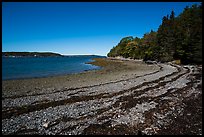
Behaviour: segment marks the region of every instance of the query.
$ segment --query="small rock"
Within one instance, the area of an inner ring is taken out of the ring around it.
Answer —
[[[44,128],[48,128],[49,123],[47,122],[48,123],[44,123],[43,126]]]

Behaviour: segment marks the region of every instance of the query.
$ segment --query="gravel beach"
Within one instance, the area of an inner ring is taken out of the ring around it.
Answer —
[[[7,135],[13,134],[52,135],[134,135],[140,134],[153,135],[161,135],[166,134],[175,135],[179,134],[186,135],[184,134],[202,135],[202,66],[194,65],[186,65],[186,66],[169,63],[147,64],[138,60],[125,60],[109,58],[97,58],[91,64],[103,67],[101,70],[95,70],[83,72],[83,73],[52,77],[2,81],[2,134]]]

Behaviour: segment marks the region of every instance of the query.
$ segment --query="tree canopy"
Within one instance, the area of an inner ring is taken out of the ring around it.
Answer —
[[[163,17],[162,22],[157,31],[152,30],[148,33],[145,33],[143,37],[141,38],[129,36],[121,39],[121,41],[114,47],[110,51],[106,56],[111,57],[121,56],[127,58],[139,59],[148,60],[154,60],[164,62],[180,59],[182,64],[202,64],[202,4],[199,5],[193,5],[190,7],[186,7],[181,14],[176,17],[173,10],[170,14]]]

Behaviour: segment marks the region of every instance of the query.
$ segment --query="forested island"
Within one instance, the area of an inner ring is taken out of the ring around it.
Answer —
[[[64,56],[62,55],[57,53],[47,52],[2,52],[2,56],[5,57],[55,57]]]
[[[153,60],[161,62],[167,62],[171,61],[176,60],[183,64],[202,64],[202,3],[199,5],[193,5],[190,7],[186,7],[181,14],[176,17],[174,11],[171,12],[170,16],[168,15],[163,17],[162,22],[157,31],[152,31],[146,34],[141,38],[129,36],[124,38],[114,47],[110,51],[107,55],[109,57],[115,57],[120,56],[126,58],[139,59],[143,59],[144,61],[149,60]]]

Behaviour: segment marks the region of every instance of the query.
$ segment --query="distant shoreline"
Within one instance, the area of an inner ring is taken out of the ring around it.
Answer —
[[[5,57],[42,57],[57,56],[64,56],[58,53],[46,52],[2,52],[2,56]]]
[[[100,56],[105,57],[107,56],[97,55],[91,55],[93,54],[87,55],[82,55],[84,54],[80,55],[65,55],[57,53],[51,52],[2,52],[2,57],[51,57],[49,56],[53,57],[57,56],[55,57],[70,57],[74,56],[72,57],[79,56],[97,56],[95,57]]]

